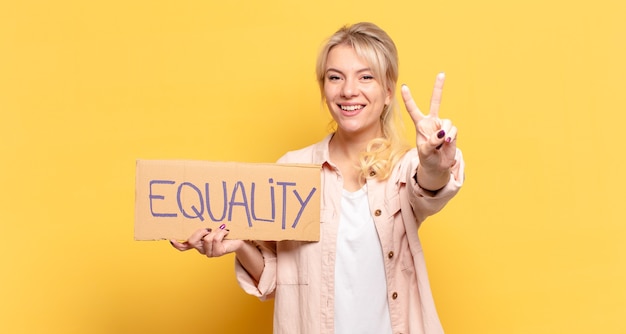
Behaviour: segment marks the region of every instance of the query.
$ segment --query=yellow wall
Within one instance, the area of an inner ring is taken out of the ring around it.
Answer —
[[[442,213],[428,221],[422,231],[433,289],[447,333],[625,333],[626,325],[626,227],[623,200],[625,160],[623,143],[626,106],[626,6],[622,0],[574,1],[557,0],[497,1],[333,1],[155,1],[1,0],[0,7],[0,208],[2,239],[0,251],[0,333],[270,333],[272,305],[243,294],[233,278],[231,257],[210,261],[196,254],[175,252],[167,242],[133,242],[134,159],[188,159],[254,161],[273,161],[285,151],[317,141],[326,133],[327,113],[321,108],[313,73],[316,51],[322,40],[342,24],[365,20],[377,22],[395,38],[401,54],[401,82],[411,85],[421,107],[426,108],[436,72],[448,73],[441,115],[454,119],[460,130],[459,141],[468,165],[466,186]]]

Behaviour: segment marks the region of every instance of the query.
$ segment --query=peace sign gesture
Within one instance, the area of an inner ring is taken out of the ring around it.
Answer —
[[[406,108],[414,122],[417,136],[416,140],[416,144],[419,156],[420,166],[435,178],[445,175],[446,183],[449,176],[449,169],[456,164],[455,158],[456,152],[456,143],[457,129],[449,119],[439,119],[439,110],[445,78],[444,74],[440,73],[436,79],[431,100],[429,114],[425,116],[417,106],[411,95],[409,88],[405,85],[402,86],[401,92]],[[424,184],[420,178],[420,185],[424,187],[427,184],[441,184],[436,180],[425,180]],[[437,188],[426,188],[429,189],[439,189]],[[445,186],[444,182],[441,187]]]

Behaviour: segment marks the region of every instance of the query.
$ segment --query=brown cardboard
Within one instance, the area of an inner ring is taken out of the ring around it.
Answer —
[[[195,231],[201,228],[217,229],[224,223],[229,230],[228,239],[255,240],[291,240],[318,241],[320,230],[320,174],[322,168],[318,165],[263,164],[228,162],[217,162],[174,160],[137,160],[136,168],[135,240],[148,240],[171,239],[185,240]]]

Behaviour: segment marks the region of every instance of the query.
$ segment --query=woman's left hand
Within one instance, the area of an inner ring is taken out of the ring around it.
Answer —
[[[412,97],[409,89],[406,85],[402,85],[401,92],[406,108],[410,115],[414,123],[416,131],[416,144],[419,156],[420,164],[420,168],[425,169],[427,173],[436,176],[445,174],[448,178],[450,168],[455,165],[457,128],[452,123],[449,119],[443,119],[439,118],[439,110],[445,78],[444,74],[440,73],[436,79],[431,100],[429,114],[425,115],[420,111]],[[425,183],[438,183],[436,179],[431,181]]]
[[[409,89],[406,85],[402,85],[401,92],[406,108],[414,123],[417,134],[416,143],[420,159],[421,166],[430,169],[449,169],[454,163],[454,159],[456,152],[456,141],[457,129],[449,119],[439,119],[439,110],[445,78],[444,74],[440,73],[436,79],[431,100],[429,115],[425,116],[420,110],[413,99]]]

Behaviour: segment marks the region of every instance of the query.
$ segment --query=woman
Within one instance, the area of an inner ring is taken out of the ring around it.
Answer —
[[[228,232],[223,224],[217,231],[198,230],[184,243],[171,241],[178,250],[195,249],[211,258],[235,251],[237,280],[245,291],[262,299],[275,298],[274,333],[443,333],[432,298],[417,230],[426,217],[439,211],[458,191],[463,182],[463,162],[461,153],[456,147],[456,128],[450,121],[437,117],[445,77],[441,74],[437,77],[428,116],[423,115],[417,107],[407,87],[402,87],[402,98],[417,130],[416,149],[404,144],[397,132],[398,113],[393,104],[398,75],[398,64],[396,47],[390,37],[373,23],[360,23],[341,28],[330,38],[318,56],[317,77],[321,92],[336,125],[336,130],[319,143],[283,156],[279,163],[311,163],[322,165],[321,233],[320,242],[283,241],[277,242],[256,242],[224,239]]]

